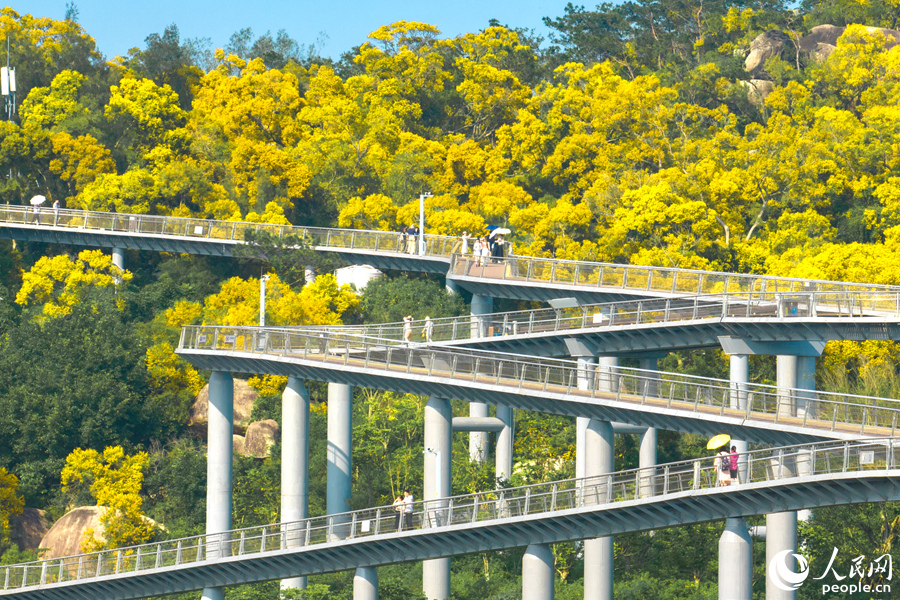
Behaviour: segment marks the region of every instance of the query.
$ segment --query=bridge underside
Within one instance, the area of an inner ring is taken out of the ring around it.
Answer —
[[[643,398],[635,395],[600,392],[591,393],[554,385],[542,386],[538,383],[527,383],[521,387],[496,384],[495,377],[455,378],[432,376],[424,365],[405,370],[399,368],[388,371],[333,362],[310,360],[281,355],[197,350],[178,350],[178,354],[200,369],[250,374],[272,374],[383,390],[490,404],[573,417],[585,417],[710,436],[728,432],[733,438],[771,445],[787,445],[839,439],[856,439],[860,437],[858,426],[844,427],[839,422],[833,431],[825,427],[819,428],[804,426],[800,418],[771,415],[771,419],[747,418],[743,411],[701,405],[697,411],[693,401]],[[883,435],[891,435],[889,427]]]
[[[31,600],[107,600],[143,597],[191,591],[210,586],[228,586],[353,569],[519,547],[534,544],[555,543],[698,523],[730,517],[744,517],[775,512],[900,499],[900,470],[827,475],[749,484],[735,488],[715,488],[639,500],[621,502],[443,528],[438,530],[422,529],[243,556],[238,556],[186,566],[151,569],[138,573],[47,585],[32,589],[0,592],[0,595]]]
[[[451,274],[447,277],[456,284],[471,293],[492,297],[543,302],[561,298],[575,298],[581,304],[590,304],[654,298],[681,297],[688,294],[668,294],[664,292],[648,292],[619,288],[586,286],[544,281],[528,281],[524,279],[502,279],[470,277]]]

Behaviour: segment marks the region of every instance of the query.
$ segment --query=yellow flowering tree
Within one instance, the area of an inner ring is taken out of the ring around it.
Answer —
[[[96,505],[109,508],[100,519],[104,527],[103,536],[105,542],[95,537],[94,530],[85,530],[82,550],[88,553],[107,548],[115,548],[147,542],[154,534],[154,527],[142,513],[142,498],[140,494],[144,476],[143,472],[148,460],[148,453],[140,452],[133,455],[126,455],[121,445],[105,448],[102,454],[95,450],[77,448],[67,457],[66,464],[61,473],[62,489],[73,498],[88,492],[94,498]]]

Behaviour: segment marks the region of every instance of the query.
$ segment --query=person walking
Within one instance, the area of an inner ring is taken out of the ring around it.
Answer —
[[[481,253],[481,265],[483,266],[487,264],[490,254],[490,245],[487,238],[482,238]]]
[[[738,461],[739,457],[735,446],[731,446],[731,451],[729,455],[730,479],[731,484],[739,483]]]
[[[412,324],[413,318],[410,314],[404,318],[403,333],[404,341],[411,344],[412,330]]]
[[[473,245],[473,257],[475,258],[475,262],[477,265],[480,261],[481,251],[482,245],[481,238],[475,237]]]
[[[40,206],[39,204],[35,204],[34,206],[33,204],[33,213],[32,222],[36,224],[40,225]]]
[[[425,316],[425,324],[422,331],[422,335],[426,340],[427,343],[431,343],[432,341],[434,329],[434,324],[430,317],[431,316]]]
[[[413,512],[414,498],[410,491],[406,490],[404,493],[403,504],[404,511],[403,518],[403,530],[409,530],[413,528]]]
[[[60,204],[58,199],[55,199],[52,206],[54,214],[54,227],[58,224]]]
[[[714,461],[717,477],[717,486],[723,487],[731,485],[730,471],[731,473],[730,459],[730,455],[726,447],[723,447],[717,454]]]
[[[407,233],[408,238],[407,247],[407,252],[410,254],[415,254],[416,250],[417,240],[419,232],[418,228],[413,224],[408,228]]]
[[[463,231],[461,238],[462,238],[461,254],[464,255],[468,253],[469,245],[469,239],[470,237],[467,231]]]
[[[402,518],[404,507],[404,502],[402,496],[398,495],[392,505],[395,511],[395,531],[400,531],[402,524]]]

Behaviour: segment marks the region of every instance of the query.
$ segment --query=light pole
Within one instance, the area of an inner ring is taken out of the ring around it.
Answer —
[[[15,113],[16,105],[16,69],[9,66],[10,60],[10,44],[9,37],[7,37],[7,66],[0,68],[0,91],[5,100],[7,116],[9,121]]]
[[[431,197],[434,195],[430,192],[425,192],[420,195],[420,208],[419,231],[419,254],[420,256],[425,254],[424,227],[424,202],[426,197]]]
[[[260,281],[260,317],[259,319],[260,327],[264,327],[266,324],[265,320],[266,308],[266,282],[270,279],[270,275],[266,274],[261,276]]]

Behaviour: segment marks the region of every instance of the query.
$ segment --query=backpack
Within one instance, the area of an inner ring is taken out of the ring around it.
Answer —
[[[730,471],[731,467],[731,463],[730,456],[724,453],[721,457],[720,469],[723,471]]]

